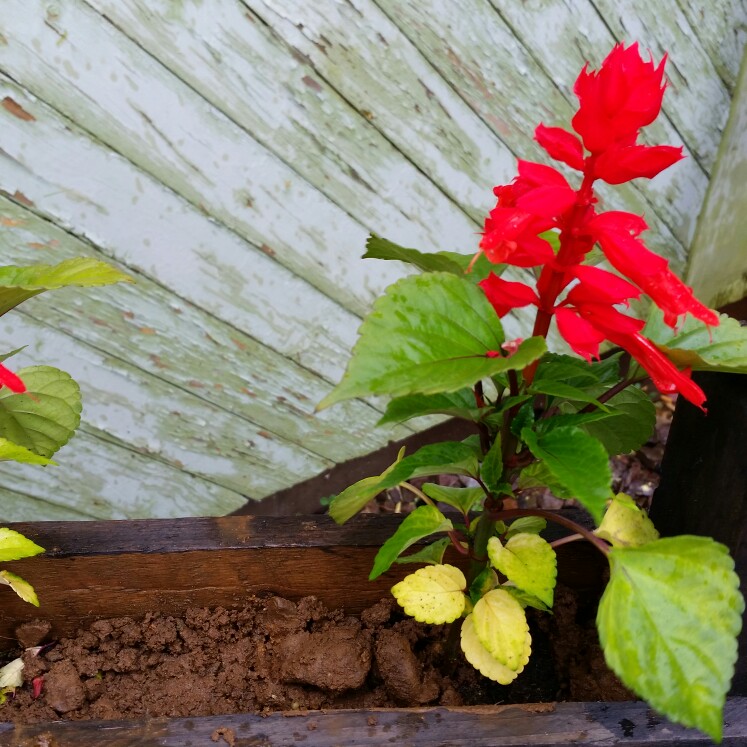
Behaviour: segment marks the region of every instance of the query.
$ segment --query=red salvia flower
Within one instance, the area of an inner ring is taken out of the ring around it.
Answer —
[[[584,167],[584,151],[582,142],[577,136],[559,127],[547,127],[543,124],[539,124],[535,131],[535,139],[553,159],[560,161],[577,170],[582,171]]]
[[[682,147],[666,146],[621,145],[615,144],[599,155],[594,164],[594,176],[610,184],[621,184],[640,177],[653,178],[662,171],[683,158]]]
[[[504,280],[491,272],[487,277],[479,283],[489,301],[499,317],[503,317],[512,309],[538,303],[538,298],[534,290],[523,283]]]
[[[626,49],[623,44],[616,44],[597,72],[589,71],[585,65],[575,84],[574,91],[579,100],[579,109],[572,121],[573,129],[580,135],[587,150],[595,154],[603,151],[616,142],[636,135],[639,129],[651,123],[660,112],[664,90],[663,78],[666,54],[657,67],[652,60],[644,61],[640,56],[636,42]]]
[[[0,386],[6,386],[15,393],[22,393],[26,391],[26,387],[21,378],[7,368],[0,362]]]

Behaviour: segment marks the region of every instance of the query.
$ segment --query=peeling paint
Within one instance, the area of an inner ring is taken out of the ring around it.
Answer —
[[[36,121],[36,118],[32,114],[28,112],[10,96],[7,96],[2,99],[2,106],[14,116],[24,121],[29,122]]]

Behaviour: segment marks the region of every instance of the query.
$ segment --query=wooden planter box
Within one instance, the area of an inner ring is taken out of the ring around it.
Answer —
[[[151,609],[177,614],[192,606],[241,606],[246,595],[268,592],[294,599],[314,593],[329,606],[342,606],[354,613],[386,596],[392,584],[412,569],[402,566],[373,583],[365,581],[378,546],[392,532],[399,516],[361,516],[339,528],[326,517],[274,518],[235,516],[226,518],[108,522],[58,522],[9,525],[48,549],[45,555],[6,565],[35,584],[42,600],[42,613],[5,592],[0,609],[0,641],[12,639],[15,626],[40,614],[53,622],[55,637],[71,633],[80,625],[102,617],[142,614]],[[248,714],[190,718],[97,722],[55,722],[33,725],[0,724],[0,747],[100,747],[116,745],[166,746],[226,744],[227,735],[234,747],[301,744],[312,746],[353,745],[463,745],[473,747],[511,745],[641,745],[710,744],[710,740],[695,732],[671,724],[640,703],[563,703],[453,708],[446,707],[279,713],[264,717]],[[592,547],[578,543],[559,548],[560,573],[565,584],[592,589],[600,584],[603,564]],[[747,745],[747,698],[733,697],[727,703],[724,745]]]

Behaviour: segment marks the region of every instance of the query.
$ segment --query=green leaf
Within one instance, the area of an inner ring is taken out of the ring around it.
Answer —
[[[498,682],[503,685],[508,685],[522,672],[531,652],[531,638],[528,632],[525,638],[523,652],[521,660],[525,662],[514,669],[510,668],[491,655],[481,641],[475,629],[473,612],[464,620],[461,632],[461,647],[467,661],[484,676]]]
[[[16,531],[6,528],[0,528],[0,562],[7,562],[33,556],[44,552],[44,548],[37,545],[35,543]]]
[[[44,465],[52,464],[56,466],[56,462],[36,454],[35,453],[4,438],[0,437],[0,461],[16,461],[20,463],[26,463]]]
[[[411,563],[425,563],[434,565],[438,565],[442,564],[445,551],[449,546],[451,541],[449,537],[444,537],[426,546],[417,552],[404,556],[397,557],[394,562],[398,564]]]
[[[490,491],[496,493],[502,481],[503,471],[503,460],[500,434],[496,434],[493,442],[483,460],[481,466],[481,478]]]
[[[450,565],[433,565],[418,569],[392,588],[392,594],[406,613],[420,622],[432,624],[441,624],[455,621],[464,610],[467,599],[464,593],[466,586],[466,579],[459,569]]]
[[[366,250],[362,259],[398,260],[412,265],[425,272],[441,271],[459,275],[463,274],[463,268],[455,261],[438,253],[425,253],[415,249],[403,247],[387,239],[371,234],[366,241]]]
[[[132,282],[132,278],[119,271],[107,263],[89,258],[71,258],[56,265],[6,266],[0,267],[0,317],[24,301],[45,291],[70,286],[89,287],[105,285],[118,282]]]
[[[611,419],[589,420],[579,425],[582,430],[602,443],[610,456],[628,453],[638,448],[650,438],[654,430],[656,422],[656,412],[655,407],[646,393],[638,387],[629,387],[611,398],[607,403],[611,415],[618,416]]]
[[[490,654],[502,664],[514,671],[525,666],[528,660],[527,647],[527,639],[531,640],[525,611],[512,595],[502,589],[495,589],[488,592],[475,604],[472,617],[477,637]]]
[[[485,409],[475,407],[475,398],[472,390],[466,388],[455,392],[432,394],[428,395],[420,394],[409,395],[395,398],[388,403],[384,414],[376,425],[381,425],[393,422],[399,423],[414,417],[435,414],[443,414],[472,421],[478,421]]]
[[[534,429],[539,434],[543,434],[560,427],[580,427],[586,424],[615,417],[622,414],[622,411],[615,411],[609,408],[608,411],[597,410],[587,413],[583,412],[555,415],[548,418],[543,418],[537,421]]]
[[[532,402],[528,402],[522,405],[512,420],[510,426],[511,432],[518,437],[524,428],[530,428],[533,424],[535,420],[534,408]]]
[[[435,501],[452,506],[465,515],[469,513],[477,503],[481,502],[485,497],[485,493],[481,487],[450,487],[438,485],[434,483],[427,483],[422,486],[423,492],[429,497]]]
[[[742,327],[738,321],[725,314],[719,314],[720,324],[715,327],[709,327],[702,322],[688,315],[675,332],[664,323],[662,312],[654,306],[651,311],[643,334],[650,338],[665,355],[680,368],[690,367],[694,370],[711,370],[747,373],[747,327]]]
[[[547,348],[542,337],[528,338],[511,357],[501,357],[500,352],[504,337],[500,322],[481,289],[460,277],[445,273],[430,273],[405,278],[390,286],[361,325],[360,336],[341,382],[317,407],[321,409],[344,399],[381,394],[396,396],[456,391],[473,385],[477,381],[503,371],[523,368],[538,358]]]
[[[599,537],[609,542],[615,547],[638,547],[658,539],[659,535],[652,522],[648,517],[646,511],[638,507],[633,498],[621,492],[615,496],[608,507],[600,526],[593,532]]]
[[[550,608],[553,603],[553,595],[557,573],[557,563],[555,551],[545,540],[536,534],[520,533],[514,535],[503,545],[498,537],[491,537],[488,542],[488,555],[493,566],[507,577],[513,584],[535,596]]]
[[[526,516],[514,520],[510,525],[506,534],[506,539],[509,539],[513,536],[520,533],[525,533],[538,534],[546,528],[547,524],[546,520],[540,517],[532,516]]]
[[[555,497],[568,500],[574,498],[572,492],[559,483],[544,461],[534,462],[523,469],[519,475],[518,482],[518,488],[523,489],[528,489],[542,487],[546,487],[552,492]]]
[[[504,264],[492,264],[482,253],[475,259],[473,255],[447,251],[442,251],[437,254],[450,259],[457,264],[458,264],[463,276],[474,284],[478,283],[487,277],[491,272],[499,277],[508,266]],[[472,266],[468,273],[470,263]]]
[[[395,532],[382,546],[376,555],[372,569],[369,576],[369,580],[373,580],[389,569],[396,558],[406,549],[418,541],[437,532],[451,531],[454,525],[434,506],[424,505],[417,508],[406,516]]]
[[[600,371],[598,363],[588,363],[582,359],[567,355],[553,353],[544,356],[537,368],[535,379],[560,381],[578,388],[600,383]]]
[[[531,607],[543,611],[550,611],[550,608],[536,596],[526,591],[515,586],[509,582],[504,584],[500,587],[509,593],[521,604],[522,608]]]
[[[469,596],[474,605],[488,592],[499,585],[498,577],[494,570],[487,565],[475,578],[469,589]]]
[[[657,540],[636,548],[613,548],[609,554],[611,576],[598,609],[597,624],[607,663],[625,684],[665,716],[686,726],[697,727],[719,742],[722,734],[723,707],[737,657],[737,636],[740,630],[744,601],[738,590],[739,580],[726,547],[709,538],[681,536]]]
[[[369,500],[382,491],[395,486],[406,480],[415,477],[443,474],[462,474],[476,477],[479,468],[476,454],[471,447],[459,442],[443,442],[424,446],[412,455],[402,459],[403,450],[401,450],[399,460],[378,476],[365,478],[346,489],[335,497],[330,504],[329,514],[338,523],[342,524],[362,509]]]
[[[0,355],[0,362],[3,362],[22,351],[28,346],[24,345],[9,352],[4,354]]]
[[[0,436],[41,456],[49,458],[72,437],[80,422],[81,403],[80,390],[77,384],[67,373],[49,366],[34,366],[18,371],[27,388],[27,393],[14,394],[6,387],[0,388]]]
[[[522,432],[522,438],[526,443],[533,455],[544,462],[551,475],[590,512],[597,524],[601,521],[606,501],[610,496],[611,472],[606,451],[601,443],[577,428],[556,428],[548,433],[538,435],[526,427]]]
[[[601,404],[596,398],[580,388],[572,386],[564,382],[558,381],[551,379],[539,379],[534,381],[528,389],[531,394],[544,394],[566,400],[582,402],[594,404],[598,407],[604,410],[606,406]]]
[[[9,585],[14,592],[23,600],[39,608],[39,600],[32,585],[20,577],[6,570],[0,572],[0,584],[4,584]]]

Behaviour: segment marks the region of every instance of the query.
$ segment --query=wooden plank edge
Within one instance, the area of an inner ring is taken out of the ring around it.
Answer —
[[[487,706],[284,712],[266,715],[240,714],[174,719],[163,718],[125,721],[63,721],[34,724],[0,724],[0,747],[51,745],[58,747],[90,747],[130,745],[169,747],[223,743],[238,747],[266,745],[290,747],[301,742],[318,747],[341,745],[368,747],[396,744],[402,747],[435,747],[439,745],[481,747],[506,747],[510,745],[611,745],[671,747],[678,745],[712,745],[712,740],[699,732],[673,724],[653,711],[643,701],[629,702],[578,702]],[[724,717],[724,746],[744,745],[747,738],[747,697],[727,699]]]

